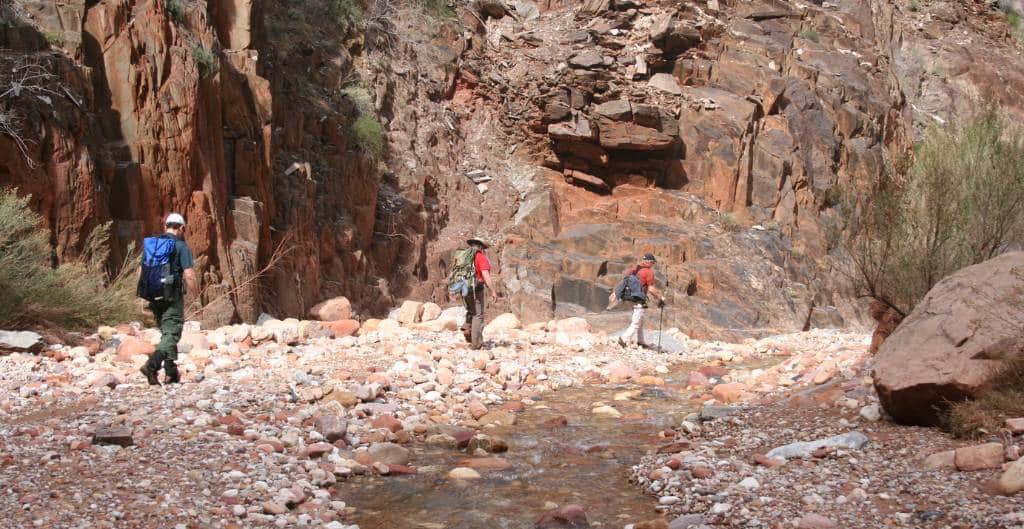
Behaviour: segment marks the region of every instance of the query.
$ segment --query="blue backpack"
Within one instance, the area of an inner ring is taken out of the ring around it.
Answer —
[[[615,293],[617,298],[623,301],[637,302],[641,303],[646,302],[646,297],[636,271],[635,271],[623,277],[624,278],[616,288]]]
[[[143,242],[142,265],[137,291],[138,296],[149,301],[159,301],[176,299],[181,294],[181,272],[177,270],[176,247],[176,237],[162,235],[145,238]]]

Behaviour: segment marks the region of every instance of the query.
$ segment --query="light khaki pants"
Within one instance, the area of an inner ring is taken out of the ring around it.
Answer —
[[[646,307],[640,303],[636,303],[634,306],[631,322],[629,326],[623,334],[622,339],[627,343],[632,343],[645,344],[643,328],[643,323]]]

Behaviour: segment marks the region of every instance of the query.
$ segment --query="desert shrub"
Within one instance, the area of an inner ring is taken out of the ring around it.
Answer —
[[[881,301],[905,316],[939,280],[964,267],[987,260],[1024,243],[1024,134],[1008,127],[1006,121],[990,106],[960,127],[932,127],[918,146],[905,178],[895,170],[882,175],[858,204],[843,206],[848,218],[848,246],[853,263],[852,277],[862,294]]]
[[[218,65],[218,60],[214,53],[210,50],[200,45],[198,45],[193,48],[193,54],[194,60],[200,71],[202,77],[208,77],[217,71]]]
[[[376,158],[381,158],[384,148],[384,131],[382,126],[376,118],[370,115],[361,115],[352,125],[351,130],[356,142],[360,149]]]
[[[1013,0],[999,0],[997,3],[998,8],[1006,15],[1010,31],[1011,36],[1017,40],[1019,44],[1024,45],[1024,21],[1021,14],[1017,9],[1017,6]]]
[[[801,33],[800,36],[805,39],[815,42],[819,42],[819,35],[817,31],[813,30],[808,30]]]
[[[1006,419],[1024,416],[1024,360],[1016,359],[1007,362],[1000,367],[998,373],[990,385],[990,389],[981,393],[977,398],[949,404],[940,417],[942,426],[956,437],[973,438],[995,433],[1003,427]]]
[[[726,212],[720,212],[718,215],[718,219],[719,223],[724,230],[731,233],[737,233],[743,230],[743,225],[733,214]]]
[[[331,0],[329,6],[331,14],[339,24],[347,28],[355,24],[361,20],[363,16],[363,10],[357,0]]]
[[[455,16],[455,12],[449,4],[448,0],[423,0],[423,6],[425,11],[433,17],[441,19],[453,18]]]
[[[166,0],[164,3],[164,7],[174,22],[180,23],[184,20],[186,8],[182,0]]]
[[[919,2],[918,0],[911,0],[908,4],[908,8],[910,12],[915,12],[919,11],[920,7]]]
[[[350,86],[341,90],[342,95],[346,97],[352,101],[360,115],[365,115],[373,113],[373,104],[371,96],[367,89],[361,86]]]
[[[1007,15],[1009,25],[1011,29],[1011,34],[1019,41],[1024,41],[1024,21],[1023,23],[1021,14],[1011,10]]]
[[[64,38],[62,34],[58,32],[50,31],[45,31],[43,34],[47,41],[51,46],[58,47],[62,47],[64,44]]]
[[[85,330],[104,324],[117,324],[142,318],[141,306],[136,299],[136,285],[138,254],[129,250],[129,257],[112,273],[108,273],[110,223],[99,226],[90,234],[81,259],[53,267],[48,232],[42,225],[42,218],[28,209],[28,198],[19,198],[13,189],[0,190],[0,328],[22,328],[36,325],[55,324],[70,330]]]

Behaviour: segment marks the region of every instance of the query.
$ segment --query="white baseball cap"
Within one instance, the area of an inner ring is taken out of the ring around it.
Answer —
[[[176,224],[183,226],[185,225],[185,220],[181,214],[175,213],[170,213],[166,219],[165,225]]]

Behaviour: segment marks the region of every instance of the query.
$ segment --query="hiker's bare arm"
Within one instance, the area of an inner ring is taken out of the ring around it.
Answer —
[[[491,297],[496,299],[497,295],[496,290],[492,281],[492,278],[489,270],[482,270],[481,274],[484,283],[491,292]]]
[[[186,284],[188,292],[194,295],[198,295],[198,285],[195,272],[193,268],[189,268],[184,270],[183,274]]]
[[[664,298],[660,290],[653,286],[649,286],[648,289],[648,297],[652,297],[659,300],[664,301]]]

